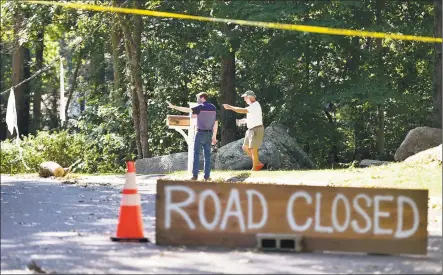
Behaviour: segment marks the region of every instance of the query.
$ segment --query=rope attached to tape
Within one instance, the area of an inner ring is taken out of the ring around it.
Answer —
[[[53,1],[37,1],[27,0],[26,2],[34,4],[53,5],[69,8],[89,10],[108,12],[134,14],[148,16],[171,18],[222,23],[229,23],[246,26],[250,26],[277,29],[315,33],[335,35],[352,36],[367,37],[387,39],[403,40],[418,41],[432,43],[442,43],[443,39],[439,37],[433,37],[409,35],[397,34],[391,34],[380,32],[361,31],[357,30],[343,29],[304,25],[278,23],[253,21],[233,19],[217,18],[198,16],[183,14],[157,11],[128,8],[95,5],[80,3],[68,3]]]

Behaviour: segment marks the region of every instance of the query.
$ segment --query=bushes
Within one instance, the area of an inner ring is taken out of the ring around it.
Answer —
[[[68,167],[77,161],[81,161],[75,166],[73,171],[85,173],[94,173],[98,172],[103,173],[109,172],[116,173],[120,173],[125,171],[125,160],[135,157],[130,153],[130,149],[122,137],[115,134],[105,134],[96,139],[92,138],[80,133],[70,133],[66,131],[50,133],[46,132],[40,132],[35,136],[30,135],[24,138],[20,143],[23,159],[20,156],[20,152],[15,140],[8,140],[1,142],[1,173],[37,173],[40,162],[49,161],[55,161],[64,167]],[[24,167],[23,160],[30,169],[29,171]]]

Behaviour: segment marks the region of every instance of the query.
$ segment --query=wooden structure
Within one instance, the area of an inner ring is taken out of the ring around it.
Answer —
[[[188,146],[188,156],[187,167],[188,173],[192,173],[193,156],[194,146],[194,140],[196,132],[196,128],[197,124],[196,117],[193,117],[191,112],[189,115],[167,115],[166,123],[170,129],[173,129],[180,133],[185,139]],[[197,103],[188,102],[190,109],[198,104]]]
[[[359,188],[284,185],[213,182],[209,184],[192,181],[175,181],[158,179],[157,184],[156,217],[156,243],[162,245],[217,246],[235,248],[250,248],[267,246],[273,248],[283,247],[288,238],[297,241],[302,240],[303,244],[291,245],[290,250],[298,251],[300,246],[305,251],[340,251],[391,254],[427,254],[427,234],[428,190]],[[261,244],[257,244],[257,239],[266,240]],[[266,245],[265,242],[277,244]]]
[[[179,126],[183,126],[185,129],[190,126],[190,118],[189,116],[177,115],[167,115],[167,125],[171,127]]]

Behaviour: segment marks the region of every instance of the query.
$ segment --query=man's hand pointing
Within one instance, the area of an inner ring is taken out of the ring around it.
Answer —
[[[232,108],[231,107],[229,104],[223,104],[222,106],[226,109],[228,110]]]

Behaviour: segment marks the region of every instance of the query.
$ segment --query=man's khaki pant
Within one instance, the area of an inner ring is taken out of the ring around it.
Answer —
[[[263,142],[264,134],[264,126],[260,125],[247,130],[245,136],[243,144],[245,147],[245,145],[249,147],[250,149],[254,148],[259,149]]]

